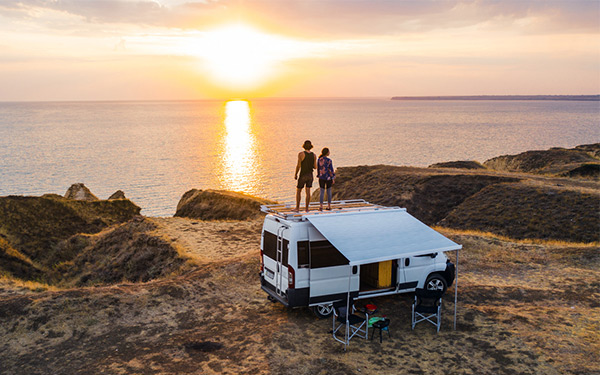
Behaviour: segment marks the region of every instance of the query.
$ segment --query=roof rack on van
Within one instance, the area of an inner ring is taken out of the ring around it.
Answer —
[[[319,211],[320,203],[316,202],[309,203],[309,212],[305,212],[303,204],[300,212],[295,211],[295,204],[291,203],[287,203],[266,205],[261,205],[261,211],[267,213],[272,214],[278,217],[288,220],[299,221],[303,220],[303,217],[309,215],[321,215],[335,213],[356,212],[389,209],[398,209],[398,207],[389,207],[370,203],[362,199],[353,199],[349,200],[331,201],[331,210]]]

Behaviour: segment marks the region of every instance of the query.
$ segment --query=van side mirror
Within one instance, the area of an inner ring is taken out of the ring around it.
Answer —
[[[356,265],[352,267],[352,274],[357,274],[358,269],[358,265],[357,267]]]
[[[410,264],[410,258],[406,258],[405,261],[405,267],[408,267]]]

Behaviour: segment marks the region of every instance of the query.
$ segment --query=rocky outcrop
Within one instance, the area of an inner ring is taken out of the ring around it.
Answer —
[[[108,199],[109,200],[123,199],[127,199],[125,196],[124,192],[121,190],[117,190],[116,192],[111,195]]]
[[[67,200],[68,199],[83,201],[98,201],[99,199],[82,183],[77,183],[72,185],[67,191],[64,196]]]
[[[243,220],[255,218],[261,215],[260,206],[264,204],[273,204],[275,202],[241,193],[218,190],[206,190],[192,189],[184,194],[178,204],[176,212],[174,216],[192,218],[204,220],[223,220],[227,219],[236,220]]]

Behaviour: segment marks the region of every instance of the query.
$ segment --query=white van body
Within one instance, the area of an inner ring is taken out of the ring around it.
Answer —
[[[315,306],[317,315],[329,315],[332,302],[345,299],[348,292],[355,299],[367,298],[400,293],[412,292],[416,288],[445,289],[452,284],[455,274],[454,266],[442,251],[395,259],[386,264],[389,270],[388,283],[383,286],[368,285],[361,277],[361,271],[378,264],[351,265],[347,258],[337,249],[330,242],[308,219],[312,215],[332,215],[326,219],[335,220],[341,214],[359,215],[363,212],[383,212],[387,210],[404,210],[397,207],[385,207],[371,204],[362,200],[332,202],[332,211],[311,210],[307,213],[293,213],[290,206],[278,205],[261,206],[262,211],[268,213],[263,224],[261,244],[261,286],[271,299],[278,301],[289,307]],[[362,234],[368,238],[369,233]]]

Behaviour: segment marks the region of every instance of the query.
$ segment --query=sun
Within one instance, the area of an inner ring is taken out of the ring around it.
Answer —
[[[247,88],[259,85],[268,79],[276,75],[278,71],[278,64],[290,56],[294,51],[289,40],[279,36],[267,34],[247,25],[237,24],[223,27],[202,33],[201,37],[195,41],[195,53],[203,62],[204,68],[212,80],[220,84],[236,88]]]

